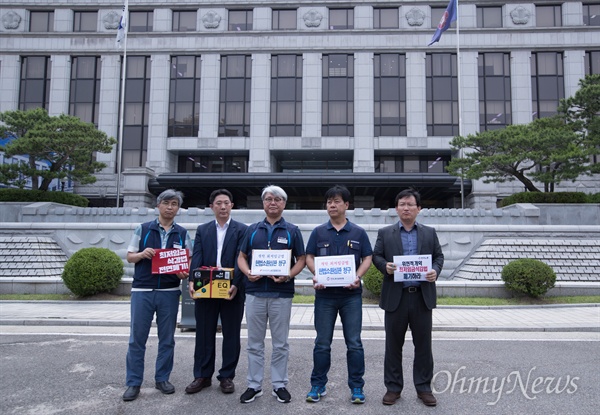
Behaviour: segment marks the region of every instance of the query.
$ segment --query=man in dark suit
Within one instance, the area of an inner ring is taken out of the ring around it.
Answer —
[[[243,317],[245,297],[242,276],[237,266],[239,247],[247,228],[245,224],[233,220],[230,216],[233,205],[231,193],[226,188],[213,191],[209,198],[210,206],[215,215],[215,220],[201,225],[197,228],[191,266],[192,270],[203,266],[229,268],[235,268],[234,276],[227,299],[195,299],[196,339],[194,357],[194,381],[186,387],[186,393],[191,394],[199,392],[204,388],[210,386],[215,368],[215,342],[218,320],[220,315],[223,336],[222,359],[222,366],[217,377],[222,392],[228,394],[233,393],[235,389],[233,382],[241,348],[240,341],[241,322]],[[193,282],[190,277],[189,287],[190,296],[194,296]]]
[[[413,380],[419,398],[428,406],[435,406],[437,402],[431,391],[431,383],[433,376],[432,335],[432,309],[436,307],[436,289],[435,282],[443,267],[444,257],[435,229],[416,222],[416,218],[421,210],[420,194],[414,189],[405,189],[395,197],[396,209],[400,222],[379,230],[374,250],[373,263],[384,276],[381,293],[380,307],[385,310],[385,330],[386,334],[384,372],[384,383],[387,389],[383,399],[383,405],[393,405],[399,399],[403,388],[402,349],[407,329],[410,325],[414,345]],[[392,257],[401,255],[432,255],[432,269],[427,272],[425,281],[413,281],[395,282],[393,273],[397,269]]]

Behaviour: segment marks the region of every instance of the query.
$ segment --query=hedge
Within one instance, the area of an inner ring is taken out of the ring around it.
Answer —
[[[82,196],[76,194],[65,192],[32,190],[8,188],[0,189],[0,202],[52,202],[81,207],[87,207],[89,204],[89,200]]]

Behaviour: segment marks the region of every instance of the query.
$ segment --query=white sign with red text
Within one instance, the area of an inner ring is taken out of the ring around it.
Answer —
[[[354,255],[343,255],[341,256],[323,256],[314,258],[315,266],[315,276],[317,280],[317,283],[322,284],[327,287],[342,286],[353,284],[356,278],[355,259]]]

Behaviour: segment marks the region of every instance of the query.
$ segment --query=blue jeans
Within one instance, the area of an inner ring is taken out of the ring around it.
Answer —
[[[339,313],[341,319],[347,352],[348,385],[351,389],[365,386],[363,377],[365,372],[364,351],[361,340],[362,316],[362,299],[361,295],[352,294],[347,296],[338,298],[329,298],[315,297],[314,324],[317,333],[313,354],[314,367],[311,376],[311,386],[325,386],[328,380],[327,375],[331,365],[331,346],[336,318]]]
[[[174,291],[132,291],[131,296],[131,316],[129,344],[126,361],[127,374],[126,379],[126,386],[141,386],[143,382],[144,363],[146,344],[155,312],[158,338],[158,347],[155,374],[155,381],[160,382],[168,380],[173,367],[173,363],[175,342],[174,335],[176,327],[179,304],[180,290]]]

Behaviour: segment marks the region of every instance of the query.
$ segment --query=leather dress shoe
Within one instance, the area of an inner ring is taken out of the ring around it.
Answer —
[[[212,386],[211,385],[211,379],[209,378],[197,378],[185,388],[185,392],[188,394],[193,394],[199,392],[206,387]]]
[[[131,401],[135,400],[138,396],[140,392],[140,386],[129,386],[125,392],[122,397],[123,401]]]
[[[436,398],[434,396],[431,392],[417,392],[417,395],[419,399],[421,399],[426,406],[436,406],[437,402]]]
[[[156,389],[160,390],[163,394],[172,394],[176,391],[175,390],[174,386],[168,381],[164,381],[160,382],[156,382],[156,386],[155,384]]]
[[[233,393],[235,391],[235,387],[233,381],[229,378],[225,378],[220,380],[220,388],[222,392],[222,393],[227,394]]]
[[[402,392],[393,392],[388,390],[383,397],[382,402],[385,405],[393,405],[397,402],[396,401],[400,399],[401,393]]]

